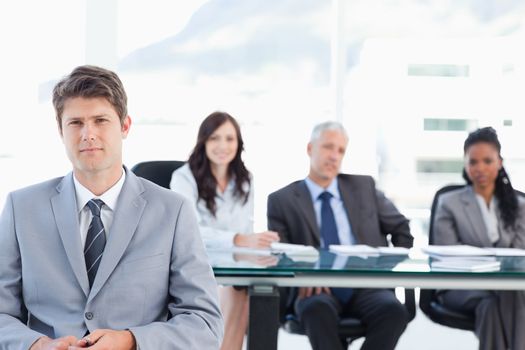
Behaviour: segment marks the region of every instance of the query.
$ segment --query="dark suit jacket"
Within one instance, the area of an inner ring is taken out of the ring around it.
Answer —
[[[391,241],[396,246],[411,247],[413,239],[409,227],[409,222],[381,192],[376,190],[374,180],[369,176],[339,174],[338,179],[339,190],[345,206],[355,239],[357,244],[366,244],[372,246],[387,246],[387,235],[391,235]],[[310,193],[304,181],[299,180],[269,195],[267,208],[268,228],[278,232],[282,242],[309,245],[316,247],[320,247],[320,234]],[[293,313],[293,306],[296,295],[296,289],[280,288],[281,306],[280,311],[281,322],[284,322],[286,314]]]
[[[411,247],[413,238],[410,232],[408,221],[396,208],[391,201],[386,198],[382,192],[376,189],[374,180],[369,176],[339,174],[338,178],[339,190],[345,206],[355,239],[357,244],[366,244],[372,246],[387,246],[387,235],[391,235],[391,241],[396,246]],[[310,193],[304,181],[299,180],[269,195],[267,211],[268,221],[268,228],[278,232],[282,242],[310,245],[316,247],[320,247],[320,232],[316,221],[315,212]]]

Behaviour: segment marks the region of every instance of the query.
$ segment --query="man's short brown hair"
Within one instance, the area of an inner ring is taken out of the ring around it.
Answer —
[[[79,97],[86,98],[94,98],[103,97],[112,105],[117,113],[122,124],[127,115],[127,96],[122,83],[117,74],[109,70],[100,67],[89,65],[76,67],[72,72],[57,83],[53,90],[53,103],[56,113],[56,118],[60,129],[62,129],[62,115],[66,99]]]

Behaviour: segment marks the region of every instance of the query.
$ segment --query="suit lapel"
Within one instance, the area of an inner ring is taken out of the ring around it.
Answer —
[[[310,229],[310,235],[313,237],[314,245],[319,246],[320,244],[320,234],[316,219],[316,214],[313,205],[311,195],[304,181],[300,181],[294,189],[294,193],[297,206],[303,215],[303,217],[307,223],[307,224]]]
[[[339,176],[338,178],[339,190],[341,196],[345,207],[350,224],[351,229],[352,233],[356,240],[357,244],[367,241],[361,236],[360,221],[360,209],[359,203],[363,200],[360,197],[360,192],[358,188],[354,188],[353,184],[349,181],[343,177]]]
[[[76,201],[76,194],[72,176],[72,172],[69,175],[65,176],[57,187],[58,194],[51,198],[51,203],[55,220],[68,260],[79,283],[86,296],[89,294],[89,285],[82,247],[82,243],[80,239],[80,232],[78,218],[78,211]]]
[[[96,277],[93,284],[89,299],[93,299],[103,286],[119,262],[135,232],[142,215],[146,202],[141,195],[144,189],[140,181],[136,176],[126,169],[126,178],[117,202],[117,206],[112,225],[109,229],[106,246],[102,258]]]
[[[461,199],[463,203],[463,209],[473,229],[472,236],[475,239],[479,242],[479,246],[489,247],[493,245],[492,244],[489,239],[487,229],[484,222],[475,194],[472,188],[468,187],[466,191],[461,195]]]

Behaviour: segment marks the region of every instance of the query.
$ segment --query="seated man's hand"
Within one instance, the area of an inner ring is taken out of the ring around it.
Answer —
[[[97,329],[78,341],[75,347],[71,347],[69,350],[79,349],[84,348],[96,350],[136,350],[136,343],[133,334],[128,330],[119,331],[107,329]]]
[[[331,294],[330,288],[328,287],[300,287],[298,290],[298,299],[307,298],[313,295],[317,295],[322,293]]]
[[[72,336],[68,336],[55,339],[50,338],[45,336],[40,338],[31,346],[29,350],[68,350],[70,346],[76,345],[78,341],[77,337]]]

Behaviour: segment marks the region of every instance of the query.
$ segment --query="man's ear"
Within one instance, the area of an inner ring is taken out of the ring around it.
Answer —
[[[129,132],[132,122],[130,117],[129,115],[125,117],[121,125],[122,138],[125,139],[127,136]]]
[[[57,126],[60,137],[63,139],[63,130],[61,125],[58,121],[57,124]]]
[[[310,141],[307,145],[307,152],[308,156],[311,156],[312,150],[312,144]]]

